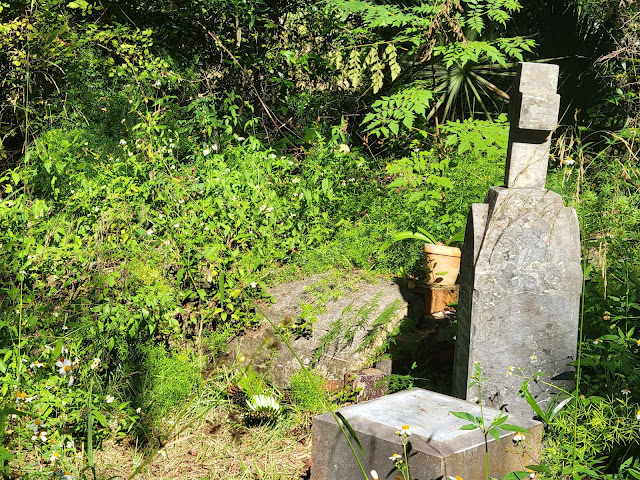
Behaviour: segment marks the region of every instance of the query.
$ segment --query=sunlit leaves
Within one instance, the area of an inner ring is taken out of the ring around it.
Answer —
[[[372,105],[372,112],[366,115],[362,123],[365,125],[365,130],[376,136],[389,136],[389,134],[398,135],[401,126],[407,129],[411,129],[418,118],[425,115],[433,98],[433,92],[424,88],[416,87],[408,88],[390,96],[384,96],[377,100]]]
[[[385,76],[385,71],[388,66],[392,82],[400,74],[401,68],[397,60],[397,54],[396,47],[389,42],[380,56],[379,52],[380,46],[374,45],[366,49],[352,48],[349,54],[349,59],[345,68],[342,52],[336,51],[332,52],[329,56],[329,60],[337,70],[341,72],[337,80],[338,86],[344,89],[356,89],[361,86],[367,72],[367,70],[370,74],[370,86],[375,94],[383,87]],[[361,60],[361,55],[365,52],[364,60]]]

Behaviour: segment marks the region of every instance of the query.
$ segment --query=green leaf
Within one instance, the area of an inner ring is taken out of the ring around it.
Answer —
[[[177,273],[176,278],[177,283],[180,283],[182,280],[186,272],[186,269],[184,268],[180,268]]]
[[[101,411],[97,410],[92,410],[93,415],[103,427],[107,427],[107,421],[106,417]]]
[[[57,360],[60,356],[62,349],[63,344],[62,343],[62,339],[58,339],[56,342],[54,349],[53,356],[53,358]]]
[[[500,426],[501,430],[512,432],[525,433],[530,434],[529,430],[519,426],[511,424],[504,424]]]
[[[66,5],[68,6],[66,7],[77,9],[75,8],[85,9],[89,6],[88,2],[84,0],[75,0]]]
[[[473,424],[465,424],[459,429],[464,430],[474,430],[479,428],[477,425]]]
[[[488,434],[497,442],[499,442],[500,438],[500,433],[498,428],[497,427],[493,427],[489,429]]]
[[[507,420],[508,416],[506,415],[501,414],[495,418],[494,419],[491,424],[492,426],[496,427],[502,425]]]
[[[520,480],[524,479],[529,478],[530,473],[528,472],[521,471],[517,471],[515,472],[511,472],[504,476],[503,480]]]
[[[544,464],[539,464],[541,465],[529,465],[525,466],[532,471],[546,474],[551,475],[552,473],[551,469],[548,466]]]
[[[362,455],[365,456],[365,453],[363,448],[361,445],[356,433],[343,415],[343,414],[337,411],[336,410],[335,414],[346,428],[358,447],[359,448]]]
[[[403,178],[395,178],[388,186],[388,188],[394,188],[406,186],[408,183],[407,179]]]
[[[465,420],[475,423],[475,418],[472,414],[465,412],[448,412],[450,413],[456,417]]]
[[[5,447],[1,446],[0,447],[0,470],[1,472],[3,468],[3,464],[10,461],[16,457],[8,451]],[[5,472],[8,473],[8,471]]]
[[[531,394],[528,389],[528,382],[525,382],[521,390],[527,402],[542,421],[546,423],[546,424],[550,424],[550,418],[545,414]]]

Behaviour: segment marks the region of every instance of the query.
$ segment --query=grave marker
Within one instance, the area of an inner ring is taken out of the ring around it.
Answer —
[[[480,361],[486,378],[485,400],[489,405],[520,415],[533,415],[530,406],[518,394],[523,381],[517,374],[533,375],[540,370],[549,376],[543,379],[566,389],[572,384],[573,368],[566,365],[576,358],[579,305],[582,281],[578,220],[575,209],[564,207],[561,196],[544,188],[551,135],[558,119],[559,97],[556,93],[558,70],[556,65],[521,63],[518,72],[518,92],[512,96],[509,144],[504,187],[491,187],[483,204],[473,204],[468,217],[461,269],[453,392],[455,396],[475,402],[475,394],[467,389],[475,362]],[[545,406],[558,391],[544,384],[531,382],[530,389],[538,402]]]
[[[460,430],[468,422],[452,415],[451,411],[463,411],[478,417],[481,413],[479,405],[430,391],[415,388],[359,404],[345,407],[339,410],[355,432],[364,452],[363,464],[367,473],[374,468],[381,479],[392,480],[399,474],[389,457],[395,454],[404,454],[401,441],[396,432],[404,425],[409,425],[412,430],[409,463],[413,478],[432,480],[458,476],[466,480],[485,479],[485,446],[483,434],[478,430]],[[354,456],[337,424],[331,414],[327,413],[313,418],[312,462],[311,480],[351,480],[363,478]],[[489,453],[489,475],[502,479],[507,473],[525,470],[526,465],[539,462],[541,448],[542,424],[531,419],[509,416],[508,422],[530,430],[523,442],[514,441],[514,432],[500,432],[500,443],[490,437],[487,445]],[[500,412],[490,407],[483,410],[486,421],[490,423]]]

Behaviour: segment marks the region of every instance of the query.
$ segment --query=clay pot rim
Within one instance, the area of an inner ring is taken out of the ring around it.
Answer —
[[[426,243],[424,245],[424,251],[429,254],[437,254],[446,256],[457,257],[461,257],[461,252],[460,248]]]

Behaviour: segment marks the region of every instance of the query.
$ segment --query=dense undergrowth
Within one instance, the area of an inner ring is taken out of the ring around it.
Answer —
[[[476,1],[448,2],[411,7],[360,2],[290,3],[284,11],[263,2],[196,2],[175,8],[148,2],[134,6],[119,2],[111,7],[53,0],[38,3],[0,2],[1,85],[7,93],[0,108],[2,170],[0,176],[0,474],[10,478],[70,478],[166,474],[148,468],[153,457],[164,457],[180,436],[201,434],[199,421],[220,452],[217,434],[231,440],[219,454],[189,454],[203,464],[210,455],[221,465],[237,448],[250,457],[280,439],[282,458],[307,446],[309,415],[353,399],[353,390],[318,399],[319,377],[294,376],[289,389],[279,391],[257,370],[240,368],[226,341],[260,322],[255,303],[268,301],[268,287],[286,279],[336,268],[423,279],[420,244],[406,242],[378,251],[397,231],[424,229],[444,242],[463,228],[470,203],[482,201],[488,187],[502,183],[508,131],[504,100],[490,95],[508,90],[508,75],[489,76],[489,72],[506,73],[535,43],[506,29],[520,2]],[[581,227],[585,278],[578,389],[558,409],[547,412],[545,454],[537,470],[540,478],[640,478],[639,360],[640,218],[636,118],[622,113],[635,107],[632,72],[617,76],[609,58],[584,76],[618,79],[620,92],[604,89],[595,94],[606,129],[582,126],[578,111],[573,126],[563,124],[556,132],[547,185],[577,209]],[[255,464],[238,462],[226,470],[239,478],[291,478],[304,470],[304,460],[287,464],[276,454]],[[127,468],[100,468],[106,445],[138,450]],[[611,21],[589,2],[581,6],[606,29]],[[630,44],[635,31],[628,17],[630,24],[609,28]],[[525,27],[537,10],[529,4],[519,19]],[[199,471],[200,478],[230,478],[219,472]],[[147,13],[136,27],[128,18],[140,11]],[[405,386],[414,383],[410,375],[397,378]]]

